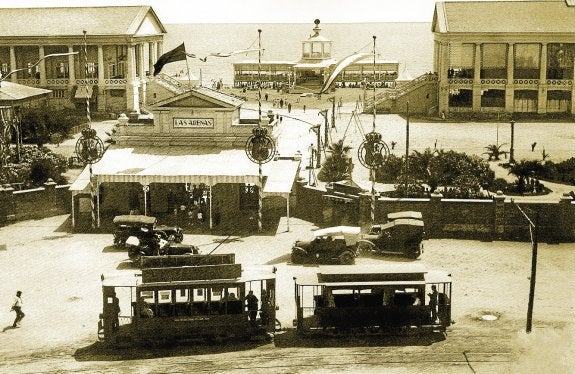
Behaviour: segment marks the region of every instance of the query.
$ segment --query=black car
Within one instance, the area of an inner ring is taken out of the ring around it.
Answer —
[[[181,228],[177,226],[156,225],[157,219],[154,217],[142,215],[121,215],[114,217],[113,222],[115,226],[114,235],[114,245],[124,246],[125,245],[127,238],[131,236],[141,237],[145,240],[146,233],[149,232],[159,235],[162,239],[178,243],[183,242],[183,233]]]
[[[356,253],[356,242],[360,232],[360,227],[342,226],[337,226],[314,231],[314,235],[313,239],[306,241],[297,240],[292,248],[291,259],[292,263],[297,264],[309,263],[328,264],[354,264]]]
[[[199,254],[199,249],[195,245],[171,242],[163,239],[157,234],[152,232],[139,237],[131,236],[127,239],[125,244],[128,248],[128,255],[131,261],[140,265],[141,259],[144,256],[161,256],[184,255],[190,255]]]
[[[423,251],[424,222],[421,218],[421,213],[408,211],[410,212],[402,212],[392,213],[388,215],[388,222],[381,224],[376,224],[371,227],[368,233],[362,236],[358,243],[358,249],[360,253],[370,252],[374,252],[378,254],[398,254],[410,258],[415,259],[419,257]]]

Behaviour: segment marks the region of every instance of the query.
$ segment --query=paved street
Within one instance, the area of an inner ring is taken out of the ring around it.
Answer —
[[[5,271],[0,274],[0,299],[5,301],[0,318],[2,328],[10,326],[15,315],[8,310],[15,290],[23,290],[25,319],[20,329],[7,328],[2,334],[0,371],[17,373],[50,372],[163,372],[186,371],[219,373],[310,372],[331,372],[452,373],[567,372],[575,365],[569,353],[573,347],[575,312],[573,265],[575,257],[572,244],[549,245],[540,243],[534,318],[534,332],[529,335],[524,334],[531,260],[530,243],[445,240],[425,240],[425,252],[417,262],[432,268],[450,271],[453,277],[453,324],[445,340],[366,339],[312,340],[296,338],[291,330],[277,336],[273,343],[194,347],[178,347],[151,350],[129,349],[104,353],[93,349],[101,303],[100,273],[134,272],[124,251],[112,248],[112,234],[72,234],[67,231],[67,215],[35,221],[27,221],[0,228],[0,239],[8,247],[0,253],[0,263]],[[295,266],[287,263],[293,241],[315,228],[308,222],[292,219],[289,232],[285,232],[285,222],[281,223],[275,236],[257,236],[235,237],[219,247],[215,253],[234,253],[243,266],[264,265],[277,266],[279,318],[284,327],[290,327],[294,315],[293,278],[318,269],[312,266]],[[187,235],[184,241],[198,245],[204,251],[212,251],[223,238],[209,235]],[[407,261],[391,257],[358,258],[358,265]],[[481,317],[485,314],[497,315],[497,321],[485,321]]]

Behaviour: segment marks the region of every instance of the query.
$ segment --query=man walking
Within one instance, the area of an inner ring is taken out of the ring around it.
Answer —
[[[12,305],[11,310],[12,310],[16,312],[16,317],[14,321],[13,326],[15,328],[20,326],[21,319],[22,320],[25,316],[25,315],[22,311],[22,305],[23,303],[21,297],[22,293],[21,291],[17,291],[16,296]]]

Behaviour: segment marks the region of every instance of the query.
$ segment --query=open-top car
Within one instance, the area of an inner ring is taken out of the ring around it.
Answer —
[[[185,255],[190,255],[199,254],[199,249],[195,245],[180,243],[164,240],[157,234],[152,232],[148,234],[140,237],[132,236],[128,237],[125,244],[128,248],[128,255],[131,261],[139,265],[143,256],[162,256]]]
[[[398,212],[391,215],[392,219],[388,222],[383,224],[376,224],[371,227],[367,234],[363,235],[357,244],[359,253],[374,252],[380,254],[398,254],[414,259],[419,257],[423,250],[423,246],[422,242],[424,233],[424,223],[422,219],[410,218],[402,218],[418,216],[410,213],[421,213],[417,212]]]
[[[306,241],[297,240],[292,249],[291,257],[292,263],[296,264],[303,263],[311,263],[328,264],[332,263],[341,264],[353,264],[356,256],[356,246],[360,231],[360,227],[348,226],[337,226],[313,231],[313,237]]]
[[[124,246],[129,236],[135,236],[139,238],[145,238],[149,231],[158,235],[164,240],[171,241],[178,243],[182,242],[183,238],[183,233],[181,228],[177,226],[157,225],[157,219],[154,217],[142,215],[121,215],[114,217],[113,222],[115,226],[114,235],[114,245]]]

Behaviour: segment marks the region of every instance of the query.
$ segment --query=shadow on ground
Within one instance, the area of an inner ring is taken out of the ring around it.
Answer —
[[[72,356],[78,361],[118,361],[148,359],[166,357],[193,356],[244,351],[250,350],[269,343],[269,341],[254,342],[250,341],[235,341],[234,340],[221,342],[207,342],[203,341],[191,342],[187,345],[167,344],[163,346],[133,346],[122,348],[113,347],[100,342],[96,342],[88,346],[77,349]]]
[[[401,336],[373,335],[367,335],[360,333],[353,335],[346,335],[342,333],[338,336],[333,336],[325,334],[314,336],[303,336],[297,333],[295,329],[288,329],[280,333],[276,333],[274,340],[275,346],[279,348],[299,347],[318,348],[343,347],[371,347],[376,346],[380,347],[393,346],[428,346],[446,339],[444,333],[433,333],[417,335]]]

